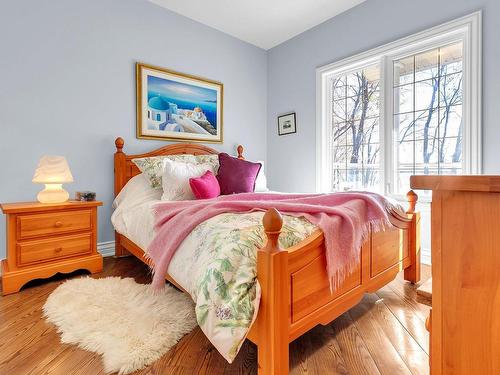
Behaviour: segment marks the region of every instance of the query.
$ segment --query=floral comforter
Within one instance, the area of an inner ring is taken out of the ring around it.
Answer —
[[[265,241],[265,235],[262,224],[263,211],[245,214],[226,213],[216,216],[197,226],[185,240],[195,249],[194,259],[189,260],[190,265],[185,269],[192,281],[188,290],[196,304],[196,315],[199,326],[225,359],[232,363],[257,315],[260,298],[260,287],[256,278],[256,259],[257,249],[262,247]],[[279,241],[282,248],[287,248],[295,245],[312,233],[317,228],[304,218],[298,218],[285,215],[283,227]]]

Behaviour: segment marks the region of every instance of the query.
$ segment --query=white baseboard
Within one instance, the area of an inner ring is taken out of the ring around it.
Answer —
[[[97,244],[97,249],[98,251],[103,257],[114,256],[115,252],[115,241],[108,241],[106,242],[101,242]]]
[[[421,251],[421,262],[422,264],[431,265],[431,249],[426,248],[422,248]]]

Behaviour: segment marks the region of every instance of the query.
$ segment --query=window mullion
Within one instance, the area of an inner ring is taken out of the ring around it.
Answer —
[[[391,171],[393,170],[392,163],[393,163],[392,150],[393,125],[391,119],[393,118],[392,111],[392,98],[393,76],[391,60],[388,56],[382,56],[380,60],[381,72],[381,83],[380,106],[380,115],[381,147],[383,151],[381,163],[382,171],[382,177],[381,179],[384,185],[382,190],[385,194],[389,194],[392,190],[393,183],[393,179]]]

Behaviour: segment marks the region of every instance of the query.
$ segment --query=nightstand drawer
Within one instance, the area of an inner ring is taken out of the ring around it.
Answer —
[[[35,237],[43,235],[57,234],[83,230],[90,230],[92,221],[91,214],[91,210],[74,210],[76,211],[57,212],[29,215],[21,215],[17,217],[18,233],[18,238],[23,239]]]
[[[50,239],[24,242],[22,243],[18,243],[17,248],[18,259],[17,260],[18,266],[23,266],[39,262],[74,256],[89,254],[92,250],[91,239],[91,233],[84,234],[69,236],[64,236]]]

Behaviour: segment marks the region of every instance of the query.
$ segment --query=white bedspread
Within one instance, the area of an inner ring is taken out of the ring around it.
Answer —
[[[262,225],[263,211],[242,214],[230,213],[218,215],[197,226],[184,240],[175,253],[167,271],[178,284],[189,293],[195,302],[197,319],[201,329],[222,355],[230,362],[234,360],[257,314],[260,297],[260,288],[256,276],[256,249],[264,245],[265,237]],[[159,202],[157,194],[146,195],[138,199],[122,200],[113,214],[111,220],[116,230],[131,240],[145,251],[155,235],[153,206]],[[279,239],[281,248],[285,249],[295,245],[311,234],[317,228],[305,219],[284,215],[284,223],[282,233]]]
[[[264,245],[265,239],[262,223],[263,211],[242,214],[228,213],[215,216],[197,226],[182,242],[169,265],[167,272],[178,284],[190,294],[196,306],[197,322],[204,333],[226,360],[232,362],[237,354],[257,314],[260,298],[260,288],[256,276],[256,250]],[[116,230],[134,242],[145,250],[155,235],[153,227],[154,220],[152,206],[158,202],[157,198],[145,198],[132,203],[122,202],[111,217]],[[281,248],[285,249],[295,245],[312,233],[316,227],[303,218],[284,215],[283,230],[279,240]]]
[[[153,199],[133,206],[118,206],[111,217],[112,224],[117,231],[131,240],[145,251],[155,235],[154,228],[154,215],[151,207],[156,203],[161,202],[160,200]],[[187,237],[173,258],[168,269],[169,275],[183,288],[188,292],[192,290],[194,281],[192,277],[189,278],[190,272],[186,272],[186,268],[193,264],[194,254],[196,247],[191,245]]]

